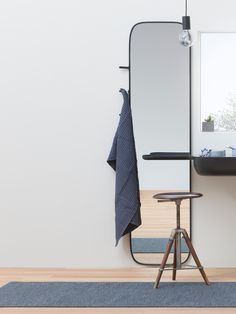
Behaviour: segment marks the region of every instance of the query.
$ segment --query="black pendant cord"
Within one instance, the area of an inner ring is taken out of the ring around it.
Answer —
[[[191,27],[190,22],[190,16],[187,15],[187,8],[188,10],[187,5],[187,0],[185,0],[185,14],[182,18],[183,30],[190,30]]]

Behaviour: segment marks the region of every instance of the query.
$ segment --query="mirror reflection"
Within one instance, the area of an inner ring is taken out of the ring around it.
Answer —
[[[142,225],[131,234],[131,247],[134,258],[140,263],[149,264],[159,264],[162,259],[171,230],[176,227],[176,212],[174,203],[158,203],[152,196],[157,193],[175,191],[189,191],[190,187],[190,165],[189,160],[144,160],[143,155],[158,152],[190,152],[190,145],[189,78],[189,49],[179,44],[179,37],[182,27],[179,23],[152,22],[137,24],[133,29],[130,40],[130,92],[136,150],[137,155],[140,190]],[[190,232],[190,206],[189,201],[184,201],[181,211],[181,225]],[[184,243],[182,244],[183,260],[188,256],[188,251]],[[173,257],[170,253],[171,264]]]

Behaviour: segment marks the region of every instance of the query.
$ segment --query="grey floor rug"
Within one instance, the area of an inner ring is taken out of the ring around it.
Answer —
[[[135,283],[128,282],[124,283],[112,282],[108,283],[88,282],[16,282],[12,282],[0,288],[0,307],[236,307],[236,283],[212,283],[209,287],[202,283],[182,283],[178,282],[172,283],[161,283],[159,289],[153,289],[153,283],[149,282],[139,282]]]

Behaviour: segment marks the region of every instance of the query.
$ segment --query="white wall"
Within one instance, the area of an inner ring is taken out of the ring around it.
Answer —
[[[118,92],[119,88],[128,86],[128,74],[119,70],[117,66],[128,63],[128,37],[132,25],[139,21],[150,20],[180,20],[184,9],[184,0],[110,1],[47,0],[35,1],[5,0],[0,2],[0,152],[0,266],[37,267],[112,267],[135,266],[129,255],[127,238],[122,241],[118,247],[114,248],[114,173],[105,163],[117,123],[121,106],[121,97]],[[200,177],[193,173],[194,189],[203,192],[205,197],[195,202],[193,210],[193,235],[196,248],[206,266],[236,266],[236,250],[233,244],[236,233],[236,178],[222,178]],[[198,31],[236,31],[235,1],[191,0],[189,5],[195,41],[193,52],[193,135],[194,151],[198,152],[201,147],[211,144],[216,147],[236,142],[236,135],[200,133],[199,56]]]
[[[236,247],[233,242],[236,235],[236,230],[234,222],[236,221],[236,177],[210,177],[198,176],[194,171],[193,176],[193,189],[203,192],[204,198],[197,200],[193,205],[193,237],[195,246],[203,263],[207,266],[223,266],[236,267]],[[193,100],[193,149],[195,154],[199,152],[202,147],[211,147],[214,149],[221,149],[228,143],[232,144],[236,142],[236,133],[202,133],[200,130],[200,34],[201,31],[223,31],[236,32],[236,21],[233,12],[236,8],[236,2],[232,0],[223,1],[204,1],[190,1],[193,30],[193,35],[195,39],[195,46],[193,50],[192,96]]]

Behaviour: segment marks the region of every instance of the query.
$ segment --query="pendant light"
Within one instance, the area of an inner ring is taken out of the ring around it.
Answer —
[[[187,15],[187,0],[185,0],[185,16],[182,17],[182,21],[183,29],[179,36],[179,40],[182,45],[186,47],[191,47],[193,43],[192,41],[192,37],[190,29],[191,28],[190,23],[190,16]]]

